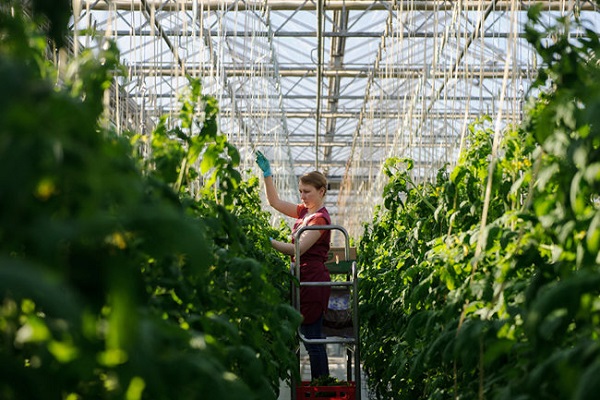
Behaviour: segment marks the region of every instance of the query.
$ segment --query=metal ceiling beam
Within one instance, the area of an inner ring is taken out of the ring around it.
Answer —
[[[421,78],[426,71],[421,67],[386,67],[375,70],[368,67],[344,67],[335,65],[323,70],[322,74],[323,78],[366,78],[372,73],[378,78],[384,77],[392,79],[396,78],[405,79],[412,78],[416,79]],[[281,67],[275,69],[263,66],[255,68],[223,67],[228,77],[246,76],[250,77],[257,73],[266,76],[272,73],[277,73],[282,77],[296,77],[300,78],[317,76],[318,68],[303,68]],[[494,66],[485,68],[475,67],[460,67],[454,70],[448,69],[433,69],[427,73],[429,78],[442,79],[446,78],[451,74],[456,74],[462,77],[498,79],[503,78],[503,68]],[[144,74],[154,76],[176,76],[181,74],[181,70],[170,66],[135,65],[133,72],[137,75]],[[210,66],[204,66],[200,67],[187,64],[187,72],[194,76],[200,76],[209,75],[214,72]],[[520,69],[512,69],[519,77],[528,78],[537,75],[537,70],[523,65]]]
[[[299,9],[313,11],[318,7],[315,2],[300,0],[266,0],[262,2],[248,2],[233,0],[205,0],[198,2],[194,0],[171,2],[166,2],[162,0],[146,0],[147,3],[162,11],[191,11],[196,7],[203,11],[213,11],[234,9],[238,11],[255,10],[264,5],[268,6],[271,10],[284,10],[293,11]],[[395,0],[327,0],[326,10],[386,10],[397,6],[403,1]],[[88,7],[95,10],[108,10],[114,7],[118,10],[130,11],[136,8],[141,1],[123,0],[102,1],[94,0],[81,0],[81,6],[84,10]],[[422,0],[409,0],[403,7],[403,11],[452,11],[455,6],[454,1],[446,1],[442,2]],[[462,10],[478,10],[483,5],[485,6],[492,2],[491,0],[461,0]],[[557,11],[563,11],[563,6],[560,1],[553,0],[535,1],[536,4],[541,4],[544,10]],[[597,11],[596,5],[590,0],[582,0],[577,2],[580,10]],[[512,0],[500,0],[494,10],[503,11],[511,10]],[[521,10],[526,10],[530,7],[520,0],[516,5]]]
[[[452,96],[452,102],[480,101],[489,102],[498,102],[498,96],[481,96],[477,95],[471,96],[466,96]],[[141,92],[131,92],[127,94],[131,98],[173,99],[172,93],[151,93]],[[237,100],[250,100],[277,99],[281,97],[276,94],[247,94],[235,94],[234,97]],[[314,100],[314,95],[282,95],[281,98],[288,100]],[[391,95],[379,100],[383,103],[405,101],[406,95]],[[364,96],[358,95],[340,95],[335,99],[347,101],[356,101],[363,100]],[[512,95],[514,96],[505,96],[505,101],[521,101],[525,99],[520,96]],[[430,99],[432,95],[421,95],[417,96],[417,100]],[[224,95],[221,98],[225,100],[231,100],[231,97]],[[172,110],[172,108],[158,107],[167,111]],[[323,99],[328,100],[330,96],[323,96]]]
[[[324,38],[377,38],[381,37],[382,32],[341,31],[339,32],[322,32]],[[120,29],[108,32],[104,30],[96,30],[95,32],[100,36],[114,36],[127,37],[132,36],[147,37],[156,36],[152,31],[147,29],[125,30]],[[415,38],[439,38],[445,35],[444,31],[433,32],[411,31],[401,32],[395,31],[391,37],[402,37],[406,39]],[[315,38],[318,34],[314,31],[278,31],[273,33],[273,37],[282,38],[292,37],[301,38]],[[218,36],[232,38],[249,36],[246,31],[218,31],[214,30],[209,32],[213,36]],[[165,33],[171,37],[185,38],[193,35],[198,36],[197,32],[179,29],[175,30],[169,29],[164,29]],[[496,32],[485,32],[477,37],[500,39],[507,39],[512,37],[510,33]],[[269,37],[269,32],[265,31],[253,31],[251,37]],[[77,34],[82,35],[87,34],[87,30],[79,30]],[[574,31],[573,36],[584,34],[582,32]],[[525,34],[521,33],[516,36],[520,38],[525,38]]]
[[[403,143],[403,145],[408,145],[411,147],[440,148],[450,148],[455,146],[451,143],[445,142],[420,142],[408,144]],[[328,148],[337,147],[342,148],[351,146],[351,141],[341,142],[340,141],[334,142],[326,142],[320,141],[320,147]],[[310,147],[314,146],[314,142],[308,141],[290,141],[288,146],[295,147]],[[379,147],[388,148],[390,145],[389,140],[388,142],[382,141],[369,141],[369,147]],[[261,141],[256,141],[253,143],[257,146],[271,146],[273,142]],[[452,138],[458,141],[458,137],[455,136]]]
[[[330,160],[326,162],[324,161],[321,162],[321,168],[337,167],[342,168],[346,166],[347,160]],[[303,160],[296,160],[295,165],[299,167],[314,167],[314,160],[310,159],[305,159]],[[380,164],[380,160],[372,160],[372,164]]]
[[[326,162],[322,162],[321,167],[327,167],[344,168],[348,160],[331,160]],[[305,159],[303,160],[297,160],[295,165],[299,167],[314,168],[314,161],[310,159]],[[422,161],[414,160],[413,168],[431,168],[432,164],[430,160]],[[374,159],[370,161],[374,165],[381,165],[381,160],[377,159]],[[344,183],[343,179],[339,184],[341,189]],[[352,179],[356,179],[357,175],[353,175]],[[366,169],[370,168],[367,165],[365,168]]]
[[[449,113],[444,111],[422,112],[403,113],[391,111],[378,111],[373,113],[368,114],[369,118],[374,119],[392,119],[408,117],[413,119],[425,116],[435,119],[456,119],[460,120],[466,118],[470,119],[489,114],[483,112],[471,111],[467,113],[458,111]],[[286,117],[289,119],[293,118],[312,119],[316,119],[316,112],[313,110],[309,111],[288,111],[284,113],[277,111],[239,111],[235,114],[247,118],[281,118]],[[360,111],[350,112],[327,112],[325,111],[320,114],[323,119],[334,118],[342,118],[355,119],[359,117],[361,113]],[[233,114],[227,110],[220,110],[221,117],[230,118]],[[506,119],[510,119],[510,115],[506,115]]]

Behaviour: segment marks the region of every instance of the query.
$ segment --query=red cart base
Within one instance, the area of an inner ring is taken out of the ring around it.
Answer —
[[[331,400],[355,400],[356,396],[356,387],[354,381],[347,382],[347,385],[339,386],[310,386],[310,382],[303,381],[301,385],[297,387],[297,399],[300,400],[308,399]]]

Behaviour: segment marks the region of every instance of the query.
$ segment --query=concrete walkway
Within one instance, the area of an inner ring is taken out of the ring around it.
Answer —
[[[327,350],[331,375],[341,380],[348,380],[347,373],[347,360],[345,346],[338,344],[327,344]],[[301,345],[300,360],[300,365],[302,380],[305,381],[310,381],[310,368],[308,356],[303,345]],[[277,400],[291,400],[291,391],[288,383],[282,382],[280,388],[280,394]],[[361,387],[360,400],[370,400],[366,386],[366,379],[361,369]],[[358,392],[356,398],[359,399]]]

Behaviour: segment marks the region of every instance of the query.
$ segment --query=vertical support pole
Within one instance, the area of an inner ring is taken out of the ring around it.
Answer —
[[[317,58],[316,97],[315,146],[315,169],[319,171],[319,142],[321,118],[322,86],[324,43],[323,34],[324,8],[324,0],[317,0]]]

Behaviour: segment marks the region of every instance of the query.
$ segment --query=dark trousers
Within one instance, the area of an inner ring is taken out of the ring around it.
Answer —
[[[304,343],[305,347],[309,355],[311,371],[311,379],[315,379],[321,376],[329,376],[329,371],[328,358],[325,344],[314,344]],[[322,339],[322,325],[323,317],[321,316],[316,322],[309,324],[302,324],[300,329],[304,336],[309,339]]]

